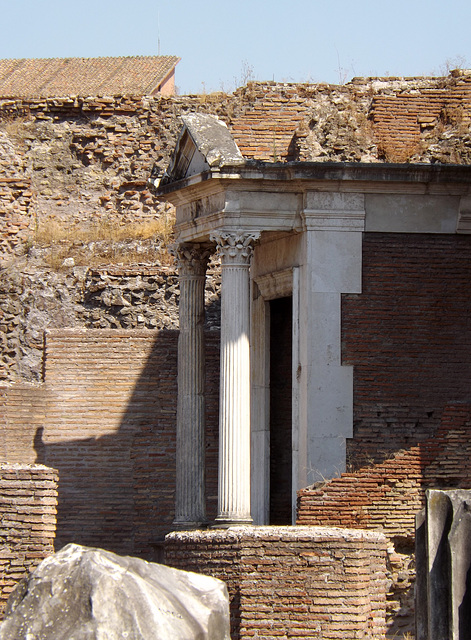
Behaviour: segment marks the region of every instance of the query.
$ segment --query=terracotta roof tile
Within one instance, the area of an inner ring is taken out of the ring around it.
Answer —
[[[164,80],[171,75],[180,59],[175,56],[142,56],[134,57],[68,58],[0,60],[0,98],[9,98],[58,97],[74,95],[84,96],[149,95],[156,93]]]

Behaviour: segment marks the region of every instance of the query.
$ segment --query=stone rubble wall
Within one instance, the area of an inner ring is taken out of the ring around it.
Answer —
[[[165,562],[173,567],[205,574],[224,580],[228,586],[231,611],[231,640],[247,640],[251,638],[321,638],[325,640],[360,638],[376,640],[385,636],[386,576],[386,539],[381,533],[319,527],[232,527],[227,530],[174,532],[165,537]]]
[[[250,83],[231,94],[222,93],[186,96],[124,96],[104,97],[84,96],[41,99],[0,99],[0,227],[3,258],[13,250],[21,251],[25,241],[32,242],[38,228],[55,222],[68,225],[70,229],[149,220],[168,208],[160,205],[149,190],[147,181],[152,171],[161,174],[168,164],[181,124],[179,116],[189,112],[211,113],[218,116],[229,125],[244,155],[255,160],[366,161],[469,162],[471,155],[469,124],[471,112],[471,74],[457,74],[444,78],[356,78],[346,85],[271,83]]]
[[[58,474],[56,470],[41,465],[13,464],[1,463],[0,468],[0,617],[2,617],[9,595],[20,581],[24,578],[45,558],[54,553],[54,541],[56,525]]]
[[[6,383],[23,381],[39,382],[43,379],[44,345],[44,333],[49,330],[76,327],[95,329],[147,329],[154,330],[178,328],[178,307],[179,293],[178,278],[174,267],[143,265],[125,267],[117,265],[92,268],[82,267],[73,267],[56,271],[40,267],[33,268],[26,263],[21,269],[10,269],[0,277],[0,382]],[[208,271],[206,290],[206,329],[219,330],[220,294],[220,271],[215,263]]]
[[[56,224],[68,227],[71,232],[88,227],[149,221],[168,209],[168,205],[159,204],[148,188],[147,181],[154,166],[161,171],[168,165],[181,124],[179,116],[189,111],[210,111],[227,119],[238,101],[233,96],[207,99],[203,96],[171,97],[146,97],[119,96],[112,98],[93,97],[16,100],[0,100],[0,221],[2,260],[6,262],[13,249],[21,254],[25,242],[33,242],[38,228]]]

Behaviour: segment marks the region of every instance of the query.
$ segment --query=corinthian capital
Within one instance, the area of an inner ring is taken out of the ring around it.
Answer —
[[[207,265],[211,251],[205,246],[195,243],[182,243],[171,246],[170,251],[175,258],[178,271],[180,276],[205,276]]]
[[[216,242],[218,251],[222,259],[222,265],[241,265],[245,266],[250,264],[251,256],[253,252],[253,244],[258,241],[261,232],[245,232],[241,230],[236,231],[221,231],[211,233],[210,240]]]

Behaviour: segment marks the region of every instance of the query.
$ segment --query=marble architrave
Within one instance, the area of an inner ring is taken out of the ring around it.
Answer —
[[[204,393],[205,375],[204,322],[204,293],[206,269],[210,252],[198,244],[179,244],[174,250],[179,274],[180,290],[179,318],[180,328],[178,346],[178,392],[177,415],[176,470],[176,496],[174,525],[179,528],[195,528],[206,522],[205,499],[205,398]]]
[[[249,343],[250,321],[250,292],[249,271],[254,242],[259,239],[259,233],[232,231],[219,231],[211,234],[210,239],[216,242],[221,259],[222,278],[221,293],[221,361],[220,384],[218,516],[215,523],[223,527],[235,524],[251,523],[250,484],[250,451],[251,439],[250,416],[250,353]]]

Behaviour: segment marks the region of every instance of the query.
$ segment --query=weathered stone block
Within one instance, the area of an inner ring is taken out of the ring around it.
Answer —
[[[470,583],[471,567],[471,491],[456,489],[447,491],[435,490],[427,490],[425,512],[420,514],[417,519],[416,551],[417,573],[417,587],[416,604],[417,608],[416,629],[417,640],[464,640],[468,638],[471,627],[471,587]]]
[[[9,600],[5,619],[0,628],[0,640],[26,640],[33,637],[48,640],[60,638],[80,638],[84,640],[95,640],[105,637],[109,640],[193,640],[229,640],[229,610],[227,589],[222,581],[206,576],[181,571],[135,558],[119,556],[107,551],[71,544],[44,561],[29,578],[22,582]]]

